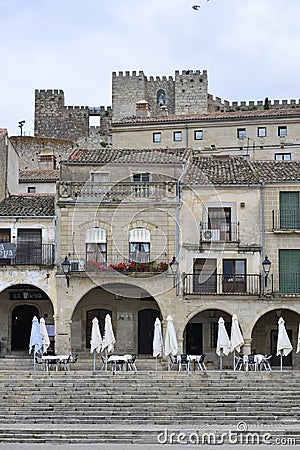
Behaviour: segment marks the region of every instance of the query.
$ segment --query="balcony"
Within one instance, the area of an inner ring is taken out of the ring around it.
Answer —
[[[169,181],[167,182],[122,182],[112,183],[90,182],[60,182],[58,186],[58,191],[59,201],[84,201],[110,203],[130,202],[147,201],[177,201],[177,182]]]
[[[261,283],[261,277],[259,274],[237,275],[233,276],[213,273],[214,274],[204,275],[199,273],[197,274],[186,274],[183,281],[183,294],[188,295],[260,295],[262,290]]]
[[[0,266],[5,266],[28,265],[49,266],[53,266],[55,261],[55,249],[54,244],[35,244],[31,242],[22,243],[17,245],[16,248],[16,257],[9,259],[0,259]]]
[[[300,211],[298,207],[297,209],[281,210],[273,210],[272,212],[273,230],[276,231],[287,231],[300,230]]]
[[[215,224],[213,228],[210,228],[210,224],[206,222],[201,222],[200,227],[200,242],[202,243],[209,242],[207,243],[220,242],[239,242],[239,232],[238,234],[239,227],[239,223],[226,223],[220,221],[219,223]]]
[[[120,259],[116,258],[112,258],[108,261],[87,260],[85,255],[77,255],[75,256],[69,255],[69,260],[71,263],[71,272],[82,272],[105,275],[103,274],[111,275],[117,272],[128,276],[147,277],[162,273],[167,271],[169,267],[168,258],[154,260],[147,262],[133,262],[129,260]]]

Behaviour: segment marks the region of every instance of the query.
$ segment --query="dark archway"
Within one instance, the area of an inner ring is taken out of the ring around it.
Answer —
[[[103,337],[104,331],[105,318],[108,313],[111,317],[112,315],[112,311],[107,309],[102,309],[98,308],[96,309],[88,310],[86,313],[86,348],[90,348],[91,333],[92,327],[92,321],[95,317],[98,319],[101,336]]]
[[[39,318],[39,311],[36,306],[30,305],[20,305],[15,307],[12,313],[12,338],[11,347],[12,351],[21,350],[29,350],[29,345],[32,322],[33,317],[36,316]]]
[[[160,311],[153,309],[143,309],[138,312],[138,354],[153,354],[153,344],[154,328],[154,324],[156,317],[160,318]]]

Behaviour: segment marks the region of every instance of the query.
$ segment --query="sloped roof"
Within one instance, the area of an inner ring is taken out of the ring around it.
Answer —
[[[285,108],[279,109],[273,108],[275,109],[263,110],[242,110],[236,111],[214,112],[209,112],[194,114],[173,114],[161,116],[145,117],[128,117],[118,120],[112,122],[112,126],[126,124],[153,123],[182,122],[182,121],[187,122],[211,120],[218,121],[226,120],[260,118],[287,117],[300,116],[300,108]]]
[[[300,181],[300,161],[260,161],[246,160],[241,156],[221,155],[205,157],[195,155],[193,158],[182,181],[185,184],[210,184],[214,185],[221,184],[257,184],[263,182],[269,182]]]
[[[51,169],[37,169],[33,170],[20,170],[19,173],[19,181],[20,183],[25,182],[30,182],[34,181],[39,182],[43,182],[58,181],[59,179],[59,170]]]
[[[0,217],[3,216],[21,217],[22,216],[54,216],[55,212],[54,195],[17,195],[11,196],[5,199],[0,202]]]
[[[187,160],[190,154],[190,150],[183,148],[181,149],[141,149],[143,150],[125,149],[120,150],[118,149],[77,149],[71,154],[68,160],[69,163],[95,163],[99,164],[118,163],[163,164],[182,163]]]
[[[256,184],[258,181],[257,175],[255,174],[248,161],[241,157],[235,156],[224,155],[220,156],[209,156],[211,157],[194,156],[192,161],[183,179],[183,184]]]
[[[298,160],[296,161],[251,161],[250,163],[257,176],[259,180],[267,182],[286,181],[300,181],[300,161]]]

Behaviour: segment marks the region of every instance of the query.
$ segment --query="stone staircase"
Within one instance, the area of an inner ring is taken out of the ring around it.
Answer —
[[[68,372],[32,370],[32,359],[26,358],[31,367],[26,369],[24,361],[18,360],[13,369],[4,368],[2,359],[0,363],[0,442],[43,443],[55,444],[72,443],[92,444],[107,443],[173,443],[179,439],[187,441],[198,439],[200,444],[206,439],[230,442],[231,434],[240,440],[251,439],[259,440],[268,439],[268,443],[275,443],[276,439],[300,443],[300,412],[299,408],[300,394],[300,375],[297,371],[241,372],[210,370],[206,372],[177,372],[140,370],[136,372],[111,372],[84,370],[79,367]],[[92,360],[88,358],[90,368]]]

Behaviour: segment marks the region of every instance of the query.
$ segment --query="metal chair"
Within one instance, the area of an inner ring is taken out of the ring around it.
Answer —
[[[241,355],[234,355],[234,368],[235,372],[236,370],[240,371],[243,370],[244,366],[244,355],[240,354]]]
[[[131,370],[137,371],[137,368],[135,364],[136,357],[135,353],[133,356],[132,354],[132,357],[128,359],[127,363],[128,365],[128,369]]]
[[[265,355],[262,359],[261,363],[261,367],[265,370],[268,371],[272,371],[271,364],[270,366],[270,361],[272,357],[272,355]]]
[[[184,368],[188,371],[190,371],[190,364],[191,364],[190,360],[187,356],[186,354],[182,354],[179,358],[178,367],[178,371],[182,371]]]
[[[206,355],[204,354],[202,354],[197,360],[197,362],[198,370],[202,370],[202,371],[206,370],[206,367],[204,361]]]
[[[248,355],[248,357],[247,366],[248,370],[256,371],[257,369],[257,363],[255,359],[255,356],[253,355]]]

